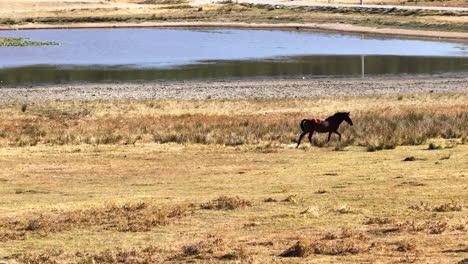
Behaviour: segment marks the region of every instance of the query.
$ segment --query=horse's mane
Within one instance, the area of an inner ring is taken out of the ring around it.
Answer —
[[[333,115],[325,119],[325,121],[327,121],[337,118],[339,116],[348,114],[345,112],[338,112]]]

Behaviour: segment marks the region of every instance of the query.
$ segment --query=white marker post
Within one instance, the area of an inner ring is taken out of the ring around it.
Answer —
[[[364,78],[365,76],[365,55],[361,55],[361,78]]]

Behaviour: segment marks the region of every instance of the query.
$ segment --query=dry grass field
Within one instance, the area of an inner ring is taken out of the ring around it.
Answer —
[[[468,256],[467,195],[468,147],[467,143],[468,109],[466,94],[420,94],[410,95],[281,99],[177,101],[75,101],[26,104],[13,102],[0,104],[0,260],[9,263],[357,263],[465,263]],[[351,111],[354,127],[342,124],[343,144],[338,144],[335,137],[328,145],[324,134],[317,137],[312,148],[305,141],[303,147],[295,149],[293,144],[299,133],[298,122],[305,117],[325,117],[339,110]]]
[[[463,7],[468,7],[468,2],[461,0],[364,0],[364,4],[392,5],[397,5],[420,6],[442,6]],[[360,0],[301,0],[294,0],[298,2],[311,3],[325,3],[346,4],[360,4]]]

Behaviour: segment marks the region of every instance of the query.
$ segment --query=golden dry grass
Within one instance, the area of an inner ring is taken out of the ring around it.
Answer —
[[[467,136],[465,127],[468,120],[468,106],[464,103],[467,98],[464,94],[434,95],[369,97],[340,97],[340,104],[336,104],[332,98],[309,99],[265,99],[237,101],[146,101],[128,101],[120,103],[109,101],[43,103],[29,106],[24,104],[5,104],[0,107],[0,146],[33,146],[39,144],[53,145],[82,144],[102,145],[111,144],[129,145],[155,142],[160,143],[191,143],[234,146],[263,144],[268,148],[295,143],[300,132],[298,123],[304,118],[325,118],[337,111],[344,110],[352,112],[352,119],[360,125],[344,129],[342,145],[337,146],[338,150],[350,145],[367,146],[369,151],[392,148],[398,145],[418,145],[425,144],[429,138],[443,138],[465,141]],[[314,136],[315,145],[323,146],[325,141]]]
[[[0,157],[0,259],[13,263],[267,263],[278,261],[284,263],[352,263],[361,262],[384,263],[457,263],[466,257],[468,235],[467,218],[466,179],[468,146],[460,138],[446,139],[435,136],[422,145],[398,146],[394,149],[370,152],[363,146],[351,145],[335,152],[336,141],[322,148],[310,147],[295,149],[279,141],[269,145],[265,142],[235,146],[220,144],[168,143],[140,140],[126,146],[124,140],[107,144],[88,144],[84,142],[71,142],[61,145],[40,141],[34,146],[10,144],[8,136],[3,138]],[[403,96],[342,97],[305,99],[174,101],[107,101],[38,103],[24,107],[20,104],[3,104],[0,108],[1,127],[14,123],[31,125],[48,124],[45,137],[56,127],[55,122],[72,129],[79,136],[76,123],[80,123],[92,132],[107,128],[107,120],[119,117],[118,125],[113,124],[112,131],[124,128],[129,130],[138,124],[127,121],[167,118],[165,125],[172,127],[189,113],[209,121],[214,117],[233,118],[252,117],[249,122],[262,124],[268,116],[273,120],[282,120],[286,117],[301,119],[302,115],[325,116],[339,110],[348,110],[363,118],[355,120],[355,129],[359,128],[364,117],[383,113],[387,116],[408,111],[423,113],[438,113],[443,110],[447,118],[466,113],[466,94],[424,94]],[[429,150],[427,142],[433,142],[443,148]],[[234,127],[237,123],[225,119],[226,125]],[[463,125],[461,133],[466,133],[466,120],[462,119]],[[350,131],[351,127],[342,125],[342,131]],[[77,114],[79,110],[88,110],[87,114]],[[429,122],[435,116],[425,115]]]
[[[464,7],[468,7],[468,3],[466,1],[456,0],[364,0],[364,4],[369,4],[392,5],[407,5],[411,6],[415,5],[424,6],[445,6]],[[339,4],[337,3],[350,4],[360,4],[360,0],[313,0],[315,1],[309,0],[296,0],[297,2],[312,3],[332,3]]]

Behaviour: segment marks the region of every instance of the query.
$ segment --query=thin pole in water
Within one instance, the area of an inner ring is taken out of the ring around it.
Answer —
[[[361,55],[361,77],[364,78],[365,76],[365,55]]]

